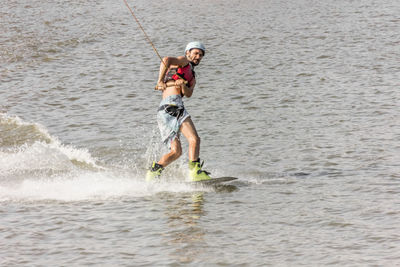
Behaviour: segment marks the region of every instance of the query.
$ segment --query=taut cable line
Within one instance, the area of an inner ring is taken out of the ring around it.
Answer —
[[[144,34],[146,39],[150,44],[157,55],[162,63],[163,63],[166,68],[167,68],[166,64],[165,63],[160,55],[157,50],[153,43],[147,34],[136,16],[133,11],[130,7],[126,0],[124,0],[125,4],[134,18],[137,23]]]

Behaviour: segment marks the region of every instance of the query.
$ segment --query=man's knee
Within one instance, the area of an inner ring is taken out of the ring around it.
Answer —
[[[182,154],[182,149],[179,145],[178,147],[176,147],[172,149],[171,148],[171,152],[174,158],[179,158]]]

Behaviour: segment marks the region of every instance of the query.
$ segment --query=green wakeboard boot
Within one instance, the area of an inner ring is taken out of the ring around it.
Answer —
[[[210,173],[204,170],[202,170],[202,167],[204,163],[204,160],[201,164],[199,159],[195,161],[189,161],[189,176],[191,180],[196,182],[199,181],[210,180],[211,178],[209,175]]]
[[[161,174],[164,169],[163,166],[155,162],[153,162],[151,167],[147,172],[146,177],[146,181],[149,182],[154,181],[154,180],[159,178]]]

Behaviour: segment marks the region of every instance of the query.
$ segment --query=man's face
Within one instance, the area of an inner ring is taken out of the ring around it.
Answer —
[[[196,65],[198,65],[203,57],[204,55],[203,51],[199,49],[195,48],[188,51],[187,52],[187,56],[190,61]]]

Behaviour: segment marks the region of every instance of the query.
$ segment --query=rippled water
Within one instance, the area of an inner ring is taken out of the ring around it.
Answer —
[[[193,97],[184,101],[202,139],[201,155],[213,176],[238,176],[240,180],[219,188],[198,188],[184,182],[187,153],[167,169],[162,183],[150,186],[143,181],[146,168],[165,151],[161,144],[154,116],[161,96],[153,90],[160,62],[122,1],[30,1],[4,0],[0,12],[0,266],[84,266],[88,265],[119,266],[400,266],[400,201],[400,124],[399,113],[400,3],[394,0],[328,1],[185,1],[129,2],[161,55],[179,56],[189,40],[202,40],[207,48],[207,55],[197,69],[198,83]]]

